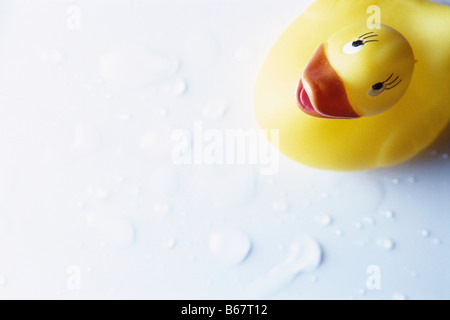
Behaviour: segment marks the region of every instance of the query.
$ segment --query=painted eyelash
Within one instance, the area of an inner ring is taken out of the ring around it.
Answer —
[[[364,34],[358,37],[358,40],[357,40],[353,42],[360,41],[363,43],[361,44],[365,44],[369,42],[375,42],[380,40],[365,40],[379,35],[375,34],[373,31]]]
[[[391,73],[391,75],[387,78],[389,79],[387,79],[382,83],[385,83],[391,79],[393,75],[393,73]]]
[[[389,88],[386,88],[386,90],[389,90],[394,88],[402,82],[401,78],[398,83],[397,83],[393,86]]]
[[[366,33],[358,37],[358,39],[362,39],[363,40],[374,37],[378,36],[378,34],[376,34],[373,32],[369,32],[367,33]],[[371,41],[373,41],[372,39]]]
[[[392,85],[394,83],[398,80],[399,76],[398,75],[395,79],[390,82],[386,84],[386,90],[389,90],[394,88],[399,84],[403,81],[400,79],[396,84],[391,87],[388,88],[388,86]],[[385,83],[390,80],[393,76],[393,73],[391,73],[391,75],[382,83]]]
[[[372,34],[374,35],[370,35],[366,37],[362,38],[363,39],[365,40],[366,39],[378,36],[377,34]]]
[[[361,38],[372,33],[375,33],[373,31],[371,32],[369,32],[362,35],[357,38]]]
[[[387,86],[388,86],[395,82],[399,77],[398,75],[394,80],[386,85]],[[401,81],[401,80],[400,79],[400,81]]]

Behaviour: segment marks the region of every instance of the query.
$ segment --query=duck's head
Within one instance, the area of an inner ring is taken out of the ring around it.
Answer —
[[[297,85],[296,96],[300,109],[309,115],[322,118],[349,119],[375,115],[383,112],[392,107],[399,101],[406,91],[412,77],[415,61],[413,51],[407,40],[397,31],[390,27],[383,25],[378,29],[368,29],[366,23],[362,23],[348,26],[335,33],[324,43],[318,47],[306,66]]]

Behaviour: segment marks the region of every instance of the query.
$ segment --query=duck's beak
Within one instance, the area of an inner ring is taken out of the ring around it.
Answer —
[[[331,65],[325,53],[325,48],[323,43],[316,50],[310,59],[297,85],[296,98],[299,105],[302,110],[309,115],[322,118],[343,119],[352,119],[360,117],[354,110],[348,99],[343,82]]]

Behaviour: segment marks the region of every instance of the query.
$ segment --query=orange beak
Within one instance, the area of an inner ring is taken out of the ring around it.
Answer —
[[[360,117],[354,110],[348,100],[344,85],[340,77],[331,66],[325,52],[324,46],[322,43],[316,50],[310,59],[297,85],[296,98],[301,110],[314,117],[336,119],[352,119]]]

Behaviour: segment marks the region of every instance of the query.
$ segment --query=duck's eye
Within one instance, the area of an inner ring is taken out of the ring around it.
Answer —
[[[353,41],[352,44],[353,48],[354,47],[362,46],[364,44],[363,40],[356,40],[358,41]]]
[[[364,41],[360,39],[357,39],[359,40],[349,42],[343,46],[343,53],[346,54],[353,54],[359,52],[364,46]]]
[[[379,82],[374,85],[372,87],[373,90],[379,90],[383,88],[383,83],[381,82]]]
[[[378,82],[372,86],[368,92],[368,95],[372,97],[373,97],[377,96],[383,92],[386,88],[385,82]]]

